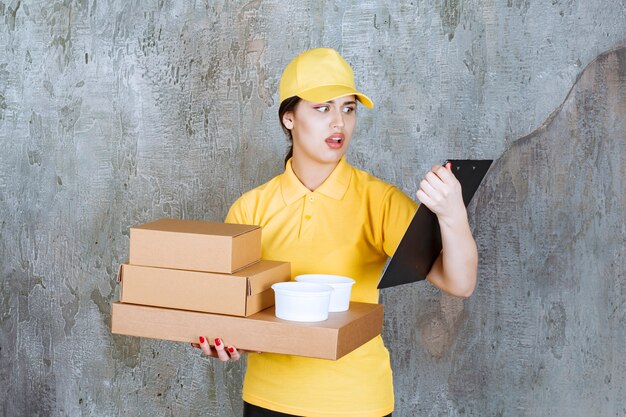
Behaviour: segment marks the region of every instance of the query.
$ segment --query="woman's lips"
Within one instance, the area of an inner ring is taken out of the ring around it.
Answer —
[[[335,149],[339,149],[342,147],[344,140],[344,135],[340,133],[336,133],[326,138],[325,141],[330,148]]]

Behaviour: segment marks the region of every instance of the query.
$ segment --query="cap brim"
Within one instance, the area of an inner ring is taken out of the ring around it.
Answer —
[[[374,104],[371,99],[364,94],[348,86],[336,85],[331,86],[326,86],[318,87],[298,93],[297,96],[305,100],[312,102],[325,102],[346,96],[353,95],[367,108],[373,108]]]

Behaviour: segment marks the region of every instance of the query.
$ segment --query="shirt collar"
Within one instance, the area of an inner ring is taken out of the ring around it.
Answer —
[[[318,193],[337,200],[341,200],[345,194],[349,186],[352,174],[352,167],[345,161],[345,157],[342,157],[330,176],[313,192]],[[281,190],[285,203],[289,205],[311,192],[307,187],[302,184],[293,171],[291,162],[291,158],[287,162],[285,171],[281,178]]]

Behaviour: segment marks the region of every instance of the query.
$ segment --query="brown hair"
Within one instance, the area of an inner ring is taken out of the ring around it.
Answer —
[[[294,111],[299,102],[303,99],[297,96],[292,96],[282,101],[280,105],[278,114],[280,123],[283,130],[287,136],[290,143],[290,146],[287,154],[285,158],[285,164],[293,155],[293,138],[290,130],[286,128],[283,122],[283,117],[287,112]]]

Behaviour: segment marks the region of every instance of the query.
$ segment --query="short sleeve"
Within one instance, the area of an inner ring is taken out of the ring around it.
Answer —
[[[225,223],[244,224],[251,224],[250,220],[250,216],[246,207],[244,196],[242,196],[234,202],[231,206],[227,214],[225,219]]]
[[[382,236],[383,240],[383,250],[388,256],[392,256],[410,223],[416,211],[418,204],[397,188],[392,185],[385,195],[381,209]]]

